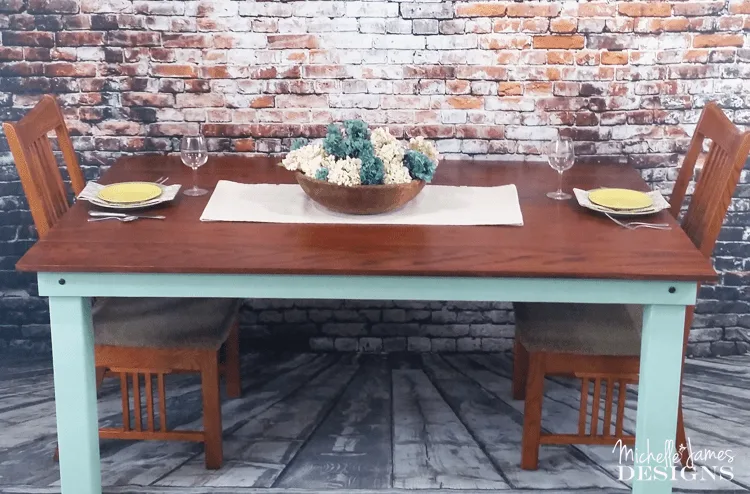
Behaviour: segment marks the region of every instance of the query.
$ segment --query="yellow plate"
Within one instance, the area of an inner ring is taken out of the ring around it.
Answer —
[[[597,205],[614,210],[631,210],[647,208],[653,205],[652,199],[645,193],[638,191],[626,189],[599,189],[589,192],[588,197],[591,202]]]
[[[143,182],[125,182],[106,186],[98,192],[97,197],[107,202],[119,204],[129,204],[143,202],[159,197],[162,193],[162,188],[153,183]]]

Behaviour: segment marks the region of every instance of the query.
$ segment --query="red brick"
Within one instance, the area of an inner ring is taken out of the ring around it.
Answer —
[[[2,40],[4,45],[9,46],[23,46],[46,47],[54,47],[55,42],[53,33],[36,31],[32,32],[24,32],[6,31],[2,33]]]
[[[210,86],[209,81],[205,80],[185,80],[185,91],[191,93],[203,93],[210,92]]]
[[[249,107],[253,108],[273,108],[275,105],[275,97],[270,95],[262,95],[264,96],[259,96],[250,101]]]
[[[732,14],[750,14],[750,0],[730,0],[729,11]]]
[[[741,16],[726,16],[718,18],[718,29],[722,31],[737,31],[742,30],[743,26],[744,18]]]
[[[556,33],[572,33],[576,31],[578,23],[576,19],[572,18],[558,18],[552,20],[550,24],[550,31]]]
[[[107,37],[107,44],[113,46],[157,46],[161,44],[160,34],[153,32],[123,31],[109,31]]]
[[[23,60],[24,57],[23,52],[23,48],[9,47],[0,47],[0,61],[4,61]]]
[[[572,35],[568,36],[562,35],[557,36],[535,36],[533,42],[533,47],[539,49],[580,49],[584,47],[585,39],[582,35]]]
[[[541,95],[552,95],[553,91],[553,82],[530,82],[524,84],[524,94],[536,96]]]
[[[498,89],[497,94],[500,96],[515,96],[523,94],[523,85],[518,82],[499,82],[498,85]]]
[[[174,96],[166,94],[132,92],[126,92],[122,94],[121,98],[123,106],[141,106],[164,107],[174,106]]]
[[[710,47],[718,47],[735,46],[742,47],[744,42],[744,36],[739,34],[735,35],[709,34],[711,35],[696,35],[693,41],[693,47],[697,48]]]
[[[671,4],[667,3],[648,2],[626,1],[621,1],[618,6],[618,10],[620,14],[631,17],[669,17],[672,13]]]
[[[685,18],[679,18],[675,17],[677,18],[664,19],[660,22],[662,30],[669,32],[677,32],[686,31],[689,29],[690,21]]]
[[[179,34],[165,34],[162,35],[163,45],[166,48],[210,48],[212,45],[212,41],[210,35],[181,33]]]
[[[168,64],[155,64],[152,68],[152,75],[160,77],[194,78],[198,77],[198,71],[196,66],[192,65]]]
[[[28,12],[32,14],[51,14],[62,13],[69,14],[78,12],[78,3],[74,0],[29,0],[28,8]]]
[[[319,47],[317,36],[306,34],[281,34],[277,35],[268,35],[268,49],[314,49]]]
[[[445,82],[446,86],[446,94],[466,94],[470,92],[470,83],[465,80],[449,80]]]
[[[446,79],[453,78],[455,74],[455,67],[451,66],[433,65],[417,65],[415,66],[409,65],[404,67],[403,77],[409,79],[415,78],[420,79]]]
[[[573,52],[567,51],[557,51],[551,50],[546,53],[546,63],[552,65],[568,65],[573,64],[574,60]]]
[[[203,66],[199,68],[201,78],[208,79],[227,79],[243,77],[246,72],[246,68],[241,66],[213,65],[209,66]]]
[[[55,77],[92,77],[96,75],[96,65],[92,63],[79,63],[57,62],[45,64],[45,75]]]
[[[560,11],[560,5],[557,3],[552,3],[534,4],[526,2],[522,3],[516,3],[512,4],[507,7],[507,17],[554,17],[558,15]]]
[[[505,4],[501,3],[494,3],[484,2],[482,3],[473,3],[457,4],[455,11],[457,17],[500,17],[505,15],[507,8]]]
[[[39,76],[44,74],[45,69],[44,64],[38,62],[36,63],[21,62],[17,63],[7,63],[0,65],[0,76]]]
[[[170,49],[156,48],[151,48],[149,51],[150,58],[155,61],[162,62],[171,62],[175,60],[175,50]]]
[[[23,11],[24,5],[24,0],[4,0],[0,5],[0,12],[10,13],[19,12]]]
[[[233,142],[234,150],[238,152],[251,152],[256,150],[256,141],[251,138],[242,138],[240,139],[235,139]]]
[[[504,129],[502,126],[488,125],[457,125],[455,129],[455,137],[459,138],[476,139],[504,139]]]
[[[628,52],[616,51],[618,52],[603,52],[601,55],[601,63],[605,65],[626,65],[628,62]]]
[[[432,108],[437,109],[443,108],[462,109],[479,109],[483,108],[483,98],[475,96],[447,96],[443,102],[439,100],[433,101]]]
[[[407,138],[417,137],[421,136],[429,139],[450,138],[457,134],[452,126],[448,125],[413,125],[406,127],[404,133]],[[393,128],[388,127],[392,134],[396,135]]]

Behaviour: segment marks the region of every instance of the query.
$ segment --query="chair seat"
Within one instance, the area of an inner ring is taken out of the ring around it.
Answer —
[[[642,323],[643,306],[612,304],[532,303],[514,303],[517,330],[516,337],[529,352],[549,352],[585,355],[636,356],[640,355],[640,338]]]
[[[182,298],[102,298],[95,301],[92,312],[96,345],[102,345],[129,347],[218,349],[226,341],[241,301],[233,299]]]

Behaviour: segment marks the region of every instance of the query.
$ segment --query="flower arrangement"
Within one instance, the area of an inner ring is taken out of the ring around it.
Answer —
[[[291,150],[280,164],[289,170],[300,172],[308,177],[342,186],[376,185],[387,184],[406,184],[416,180],[427,182],[431,181],[438,165],[439,155],[434,144],[421,137],[413,138],[403,145],[385,127],[377,128],[371,132],[366,123],[361,120],[346,120],[341,127],[333,123],[328,126],[326,137],[320,143],[309,143],[304,139],[298,139],[293,142]]]

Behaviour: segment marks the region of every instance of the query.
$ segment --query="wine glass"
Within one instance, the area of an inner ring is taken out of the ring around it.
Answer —
[[[182,162],[193,170],[193,187],[184,191],[184,194],[190,196],[200,196],[204,195],[209,191],[197,187],[197,172],[198,168],[206,163],[208,159],[208,153],[206,143],[204,137],[200,135],[194,136],[186,136],[182,137],[180,147],[180,154]]]
[[[560,137],[551,143],[548,156],[549,165],[558,172],[558,191],[546,193],[547,197],[557,200],[566,200],[572,197],[570,194],[563,192],[562,188],[563,172],[573,166],[575,157],[573,142],[570,138]]]

